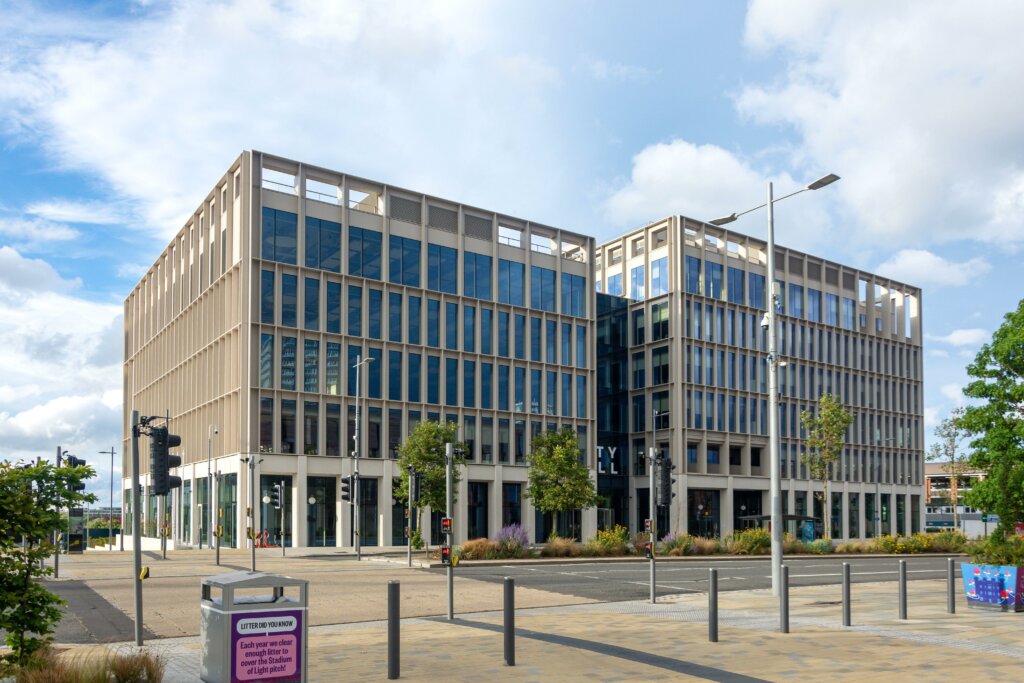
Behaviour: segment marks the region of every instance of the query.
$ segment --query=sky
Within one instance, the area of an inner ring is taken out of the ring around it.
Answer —
[[[241,150],[260,150],[606,239],[671,213],[708,220],[762,203],[770,180],[779,196],[831,171],[843,180],[776,205],[777,242],[922,287],[925,340],[923,410],[928,441],[936,423],[964,401],[965,366],[1024,294],[1021,263],[1024,236],[1024,92],[1018,70],[1024,62],[1024,2],[1004,1],[769,0],[620,3],[578,0],[455,1],[15,2],[0,0],[0,314],[0,458],[52,457],[58,444],[97,466],[93,488],[105,505],[110,463],[98,451],[121,445],[123,301],[130,290]],[[763,238],[767,218],[756,211],[729,227]]]

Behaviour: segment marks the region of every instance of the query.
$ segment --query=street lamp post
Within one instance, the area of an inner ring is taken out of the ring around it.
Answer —
[[[362,393],[361,374],[362,366],[373,361],[372,357],[363,358],[358,354],[356,363],[352,366],[356,371],[356,396],[353,453],[354,464],[353,475],[353,489],[352,493],[354,538],[356,557],[357,561],[361,559],[360,512],[360,491],[359,472],[360,448],[360,424],[361,420],[360,401]]]
[[[782,550],[782,525],[781,471],[778,416],[779,412],[778,393],[777,318],[777,308],[780,296],[775,287],[774,203],[807,191],[817,190],[840,179],[838,175],[828,174],[801,189],[775,199],[773,195],[773,183],[767,182],[767,202],[747,210],[709,221],[712,225],[720,226],[733,222],[740,216],[763,207],[768,208],[768,219],[767,264],[770,296],[766,312],[761,325],[767,328],[768,343],[769,401],[769,433],[770,467],[772,587],[773,595],[778,596],[781,582]]]

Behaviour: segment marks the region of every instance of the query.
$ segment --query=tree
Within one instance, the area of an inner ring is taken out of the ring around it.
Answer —
[[[452,476],[453,502],[457,499],[458,484],[461,478],[460,467],[465,465],[466,445],[457,440],[458,427],[454,422],[444,423],[428,421],[420,422],[398,450],[400,471],[399,488],[392,493],[396,500],[407,504],[409,488],[409,464],[421,476],[420,494],[417,509],[417,517],[421,508],[429,506],[434,511],[446,511],[446,473],[445,452],[447,443],[453,443],[453,472]]]
[[[3,657],[10,664],[24,665],[33,654],[50,642],[50,635],[62,616],[57,606],[65,602],[44,588],[39,579],[53,573],[44,561],[56,550],[50,542],[50,534],[61,526],[59,506],[74,507],[97,500],[94,495],[76,491],[75,487],[94,475],[90,467],[57,467],[48,463],[23,466],[0,461],[0,548],[0,628],[12,653]]]
[[[933,430],[938,441],[933,443],[927,456],[927,460],[940,463],[944,472],[948,473],[950,480],[949,499],[953,507],[954,521],[954,528],[959,528],[958,519],[959,481],[961,476],[971,469],[966,458],[959,450],[960,444],[967,435],[960,423],[964,413],[963,408],[957,408]]]
[[[531,499],[535,508],[546,513],[560,513],[572,510],[582,510],[595,506],[600,500],[588,469],[581,460],[581,450],[575,433],[569,428],[558,431],[544,432],[533,439],[533,450],[528,457],[528,484],[526,496]]]
[[[971,467],[986,474],[983,479],[974,483],[966,499],[970,506],[999,514],[999,523],[994,534],[999,539],[1014,531],[1016,523],[1024,521],[1024,299],[1015,310],[1007,314],[1002,325],[993,335],[991,342],[982,346],[973,362],[966,369],[972,380],[962,392],[979,403],[966,407],[959,424],[973,437],[970,443],[973,450],[967,460]]]
[[[853,420],[853,415],[846,411],[836,396],[826,393],[820,397],[817,414],[812,410],[801,410],[801,424],[807,434],[805,451],[801,457],[802,462],[807,466],[812,479],[821,479],[823,486],[823,517],[831,519],[828,486],[828,479],[831,465],[838,460],[845,444],[845,433]],[[825,539],[831,538],[831,522],[825,525]]]

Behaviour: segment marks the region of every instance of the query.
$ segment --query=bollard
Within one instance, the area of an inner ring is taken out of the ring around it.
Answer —
[[[899,579],[898,583],[899,589],[899,619],[903,620],[907,620],[907,611],[906,560],[899,560]]]
[[[947,558],[947,613],[954,614],[956,610],[955,593],[955,567],[953,558]]]
[[[718,642],[718,580],[717,569],[711,568],[709,572],[708,611],[709,616],[708,627],[708,634],[709,642]]]
[[[504,657],[506,666],[515,666],[515,618],[514,595],[514,579],[511,577],[504,577]]]
[[[785,633],[789,633],[790,629],[789,624],[789,598],[788,594],[789,582],[789,567],[786,565],[781,565],[781,572],[780,609],[780,632]]]
[[[851,626],[851,570],[849,562],[844,562],[842,574],[843,626],[847,627]]]
[[[398,679],[400,675],[400,612],[399,597],[400,585],[399,581],[388,581],[388,602],[387,606],[388,618],[388,680]]]

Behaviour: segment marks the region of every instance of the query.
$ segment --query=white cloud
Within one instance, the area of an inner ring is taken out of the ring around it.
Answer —
[[[940,392],[949,402],[958,407],[964,405],[965,401],[965,398],[962,391],[963,388],[961,384],[957,383],[950,383],[940,386]]]
[[[547,106],[547,95],[559,87],[559,70],[525,48],[517,32],[509,30],[510,20],[523,21],[520,10],[484,3],[417,2],[235,2],[175,3],[111,25],[90,26],[88,39],[20,41],[15,48],[0,45],[0,118],[21,137],[42,145],[63,169],[92,173],[109,193],[137,207],[141,218],[134,227],[148,227],[165,236],[179,228],[211,185],[243,149],[258,149],[444,195],[459,187],[458,199],[548,221],[553,207],[564,207],[564,184],[571,173],[565,138]],[[38,8],[22,11],[18,25],[45,24],[51,16]],[[49,205],[47,213],[63,208],[80,220],[90,212]]]
[[[98,201],[78,201],[59,199],[55,199],[31,204],[25,208],[25,212],[52,221],[72,223],[101,224],[118,224],[128,220],[127,216],[114,202]]]
[[[24,258],[16,249],[8,246],[0,246],[0,299],[4,298],[5,293],[13,299],[20,298],[25,291],[32,292],[47,290],[68,290],[76,287],[81,283],[76,280],[64,280],[45,260]]]
[[[927,430],[933,428],[938,424],[940,408],[939,406],[925,406],[923,418],[924,420],[924,428]]]
[[[118,265],[116,272],[118,278],[136,281],[140,280],[143,275],[149,270],[150,265],[142,263],[123,263]]]
[[[0,218],[0,235],[10,239],[17,247],[30,249],[45,243],[73,240],[79,236],[78,231],[66,225],[45,219],[18,217]]]
[[[959,347],[964,346],[978,346],[989,340],[989,334],[986,330],[979,328],[966,328],[964,329],[956,329],[944,336],[936,336],[928,335],[928,338],[936,341]]]
[[[592,78],[598,81],[625,82],[635,82],[646,83],[653,79],[655,74],[651,70],[641,66],[620,63],[599,58],[591,58],[585,62],[584,69]]]
[[[764,202],[766,198],[766,175],[735,154],[716,145],[699,145],[683,140],[650,145],[634,156],[631,177],[616,190],[606,202],[606,211],[611,221],[621,226],[635,226],[673,214],[682,214],[695,219],[708,220],[743,210]],[[821,242],[828,234],[831,222],[820,201],[809,196],[790,203],[776,205],[777,240],[780,244],[805,249]],[[760,210],[727,227],[765,238],[766,214]],[[804,185],[785,173],[767,178],[775,182],[776,197]]]
[[[928,356],[938,358],[949,358],[949,352],[945,350],[941,349],[929,349],[927,352]]]
[[[853,238],[899,246],[963,239],[1010,243],[1024,241],[1024,129],[1018,124],[1024,116],[1024,91],[1019,86],[1019,66],[1024,60],[1024,43],[1018,35],[1024,19],[1024,3],[986,0],[970,3],[914,3],[775,0],[753,0],[747,14],[745,41],[754,51],[778,53],[786,62],[785,75],[775,82],[745,87],[736,99],[740,113],[763,124],[792,126],[801,140],[793,158],[835,169],[845,179],[836,192],[858,225]]]
[[[961,262],[950,261],[930,251],[921,249],[903,249],[876,267],[876,273],[916,286],[961,286],[969,284],[977,284],[979,277],[987,273],[992,267],[983,257],[977,257]]]

